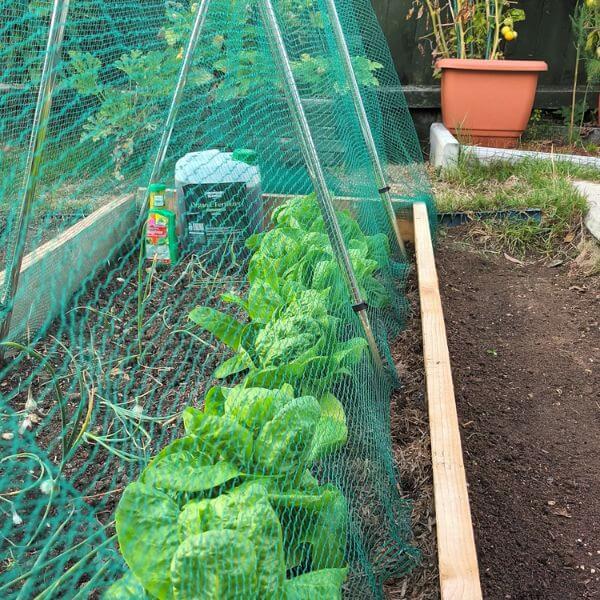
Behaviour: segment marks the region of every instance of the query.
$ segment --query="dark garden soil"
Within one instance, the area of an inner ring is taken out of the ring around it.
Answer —
[[[578,277],[567,265],[549,269],[545,260],[523,266],[506,260],[503,255],[466,251],[459,246],[460,233],[448,235],[437,257],[459,412],[484,593],[487,598],[540,599],[600,598],[600,338],[600,280]]]
[[[215,274],[208,278],[200,260],[194,256],[184,256],[172,270],[144,268],[144,279],[152,278],[152,293],[143,305],[141,332],[143,360],[137,363],[137,253],[117,259],[89,283],[64,314],[73,315],[72,324],[65,319],[56,321],[35,348],[62,376],[61,387],[69,420],[92,397],[93,409],[86,433],[101,434],[117,431],[118,442],[108,444],[115,450],[130,453],[134,443],[150,456],[182,432],[178,413],[186,406],[198,404],[210,379],[203,371],[213,370],[224,352],[218,348],[201,345],[187,333],[189,307],[214,303],[222,291],[241,288],[237,277]],[[55,440],[60,439],[61,425],[54,394],[42,394],[52,381],[43,370],[31,380],[30,374],[39,368],[38,361],[12,353],[8,358],[15,360],[0,384],[0,398],[6,394],[19,419],[18,426],[32,429],[37,444],[43,449],[53,447],[53,459],[59,460],[59,450]],[[99,514],[110,522],[121,491],[139,472],[139,461],[125,462],[90,438],[85,440],[65,465],[62,473],[82,493],[85,500],[102,509]],[[139,401],[144,427],[151,437],[146,439],[134,429],[131,435],[124,433],[123,420],[102,400],[106,397],[130,411]],[[69,347],[79,349],[79,354],[86,352],[97,360],[82,360],[80,366],[87,394],[80,394],[75,373],[76,363],[66,354]],[[17,437],[17,422],[2,421],[0,432],[10,446]],[[42,399],[34,409],[26,408],[29,397]],[[161,356],[168,347],[170,364]],[[176,303],[170,288],[178,288]],[[95,348],[103,343],[101,355]],[[83,411],[76,427],[81,427]]]
[[[558,154],[566,154],[600,158],[600,150],[596,147],[588,145],[584,146],[581,144],[567,144],[563,141],[550,140],[540,140],[523,142],[519,145],[519,149],[538,152],[542,152]]]
[[[568,264],[551,269],[543,259],[520,265],[507,260],[502,253],[484,253],[465,241],[464,232],[453,230],[438,244],[437,259],[450,348],[467,475],[485,599],[556,600],[600,598],[600,334],[600,280],[578,276]],[[388,592],[391,598],[435,598],[436,589],[419,586],[419,582],[431,582],[434,569],[429,563],[433,535],[422,537],[431,515],[422,505],[431,492],[406,489],[416,502],[415,529],[418,543],[425,540],[426,564],[411,577],[404,594],[398,585]],[[423,409],[422,388],[416,391],[411,375],[392,409],[400,416],[415,405],[419,413],[415,427],[422,428]],[[401,364],[418,365],[420,331],[411,327],[408,343],[396,350]],[[401,447],[406,423],[399,426],[395,415],[394,441]]]
[[[409,283],[407,294],[414,313],[393,348],[393,356],[403,387],[393,394],[391,402],[391,428],[394,458],[399,479],[398,484],[401,495],[413,502],[413,544],[419,548],[422,556],[421,565],[406,577],[388,581],[385,587],[386,599],[391,600],[409,599],[414,600],[433,600],[439,598],[439,592],[435,532],[435,520],[433,504],[433,489],[429,430],[419,314],[419,299],[414,274]]]

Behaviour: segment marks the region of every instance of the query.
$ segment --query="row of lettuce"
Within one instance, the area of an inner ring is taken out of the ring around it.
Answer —
[[[185,435],[162,450],[124,492],[115,514],[120,550],[130,570],[105,593],[105,598],[212,599],[245,598],[340,599],[347,574],[346,556],[347,504],[342,492],[332,484],[319,484],[310,469],[346,444],[348,430],[343,406],[333,393],[342,377],[352,378],[352,368],[364,357],[366,340],[348,334],[349,294],[327,237],[315,199],[309,196],[291,199],[273,211],[271,229],[249,238],[248,287],[244,297],[228,292],[220,298],[232,308],[226,313],[207,306],[195,308],[189,318],[230,348],[233,355],[217,367],[214,378],[240,382],[232,387],[216,385],[206,393],[202,410],[190,407],[183,414]],[[363,294],[371,306],[384,308],[392,299],[376,275],[391,266],[386,235],[364,236],[356,221],[346,212],[338,212],[338,219]]]

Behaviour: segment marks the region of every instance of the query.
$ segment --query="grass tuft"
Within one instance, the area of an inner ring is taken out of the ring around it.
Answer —
[[[565,163],[535,160],[527,160],[514,164],[499,162],[484,165],[474,159],[462,158],[456,167],[433,176],[433,187],[439,212],[471,212],[491,210],[537,208],[542,210],[542,222],[501,220],[480,222],[477,226],[480,234],[485,240],[502,247],[515,254],[523,256],[532,253],[554,254],[559,249],[565,249],[564,244],[572,242],[581,229],[582,218],[587,209],[585,197],[572,185],[573,180],[583,179],[600,182],[600,171],[596,168]]]

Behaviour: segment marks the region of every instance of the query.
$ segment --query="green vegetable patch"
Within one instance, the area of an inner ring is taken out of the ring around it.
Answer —
[[[353,369],[363,358],[367,345],[363,338],[350,336],[346,324],[350,299],[313,196],[291,199],[273,212],[273,228],[247,240],[252,254],[248,267],[248,289],[244,298],[230,291],[221,299],[246,313],[241,320],[207,305],[193,309],[189,319],[228,347],[233,355],[217,367],[213,377],[224,381],[207,392],[202,410],[188,406],[183,415],[185,436],[172,442],[149,463],[138,480],[126,487],[115,514],[120,551],[130,570],[105,593],[106,600],[155,598],[166,599],[338,599],[347,574],[346,551],[348,508],[342,492],[332,484],[321,484],[312,474],[313,465],[344,446],[349,433],[342,404],[333,392],[339,378],[352,375]],[[372,307],[390,307],[392,297],[376,276],[383,269],[393,269],[386,236],[365,236],[349,214],[337,215],[363,293]]]

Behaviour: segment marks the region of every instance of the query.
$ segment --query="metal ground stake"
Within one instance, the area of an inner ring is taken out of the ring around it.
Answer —
[[[61,49],[69,6],[69,0],[54,0],[49,27],[48,38],[32,127],[23,183],[23,195],[16,227],[17,234],[12,253],[7,254],[10,261],[5,272],[4,286],[0,300],[0,309],[4,312],[0,329],[0,341],[6,340],[9,334],[13,310],[13,304],[18,285],[25,247],[32,206],[39,180],[39,171],[43,162],[44,144],[46,137],[56,78],[56,69]],[[4,350],[0,348],[0,360],[4,359]]]
[[[283,85],[290,112],[296,126],[305,162],[315,191],[329,239],[339,264],[345,274],[353,301],[353,308],[359,317],[375,363],[378,367],[383,368],[383,362],[366,311],[367,305],[362,298],[349,254],[348,254],[334,209],[332,196],[329,191],[317,151],[297,87],[285,45],[271,0],[259,0],[260,11],[271,51],[278,64],[283,80]]]

